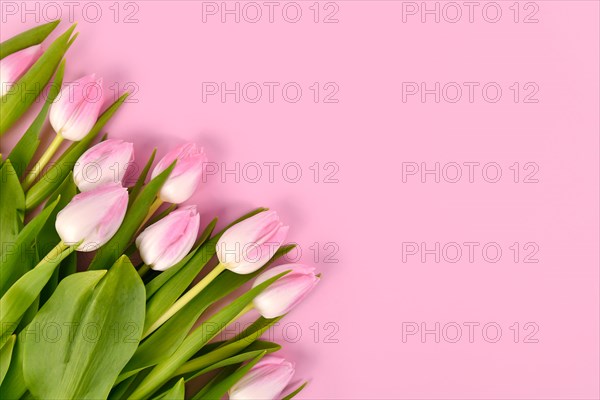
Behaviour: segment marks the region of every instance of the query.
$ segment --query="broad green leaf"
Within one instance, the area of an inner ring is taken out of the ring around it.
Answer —
[[[284,397],[283,398],[282,400],[290,400],[292,399],[304,389],[308,384],[308,382],[304,382],[304,383],[292,392]]]
[[[132,204],[139,194],[143,187],[147,176],[155,158],[156,152],[156,147],[152,153],[143,169],[138,178],[134,186],[131,190],[129,196],[129,204]]]
[[[13,165],[18,176],[22,177],[27,167],[31,161],[40,143],[40,138],[44,124],[46,120],[51,104],[53,103],[61,88],[64,75],[65,61],[63,60],[56,73],[44,105],[35,119],[25,133],[17,143],[11,152],[8,157]]]
[[[214,383],[206,388],[208,390],[203,390],[193,397],[192,400],[201,399],[213,399],[218,400],[222,398],[228,391],[235,384],[259,362],[266,353],[267,352],[263,352],[258,355],[250,362],[240,367],[232,373],[227,375],[224,377],[217,376],[216,378],[220,378]]]
[[[60,20],[56,20],[33,28],[19,34],[1,43],[0,44],[0,59],[2,59],[9,55],[26,48],[39,44],[44,41],[49,34],[53,31],[60,22]]]
[[[37,236],[37,243],[38,253],[42,256],[60,242],[60,237],[57,232],[55,226],[56,216],[72,199],[77,193],[77,188],[72,178],[72,174],[70,172],[63,182],[51,197],[47,200],[45,208],[52,204],[56,205],[54,206],[49,217]],[[63,271],[63,276],[66,275],[63,270],[72,270],[74,261],[76,260],[76,253],[74,252],[62,261],[60,267],[54,271],[53,276],[45,287],[41,294],[40,303],[43,305],[53,292],[58,283],[60,271]]]
[[[17,336],[9,368],[0,386],[0,394],[3,399],[20,399],[28,391],[24,380],[22,368],[23,362],[23,339],[24,335],[22,333]]]
[[[0,242],[1,247],[0,253],[4,254],[10,246],[14,244],[18,234],[23,227],[24,213],[24,195],[19,182],[18,175],[9,159],[3,165],[0,171],[0,176],[2,188],[0,191]]]
[[[163,395],[159,397],[157,397],[158,400],[158,398],[165,400],[184,400],[185,398],[185,383],[183,378],[182,378],[168,391]]]
[[[129,94],[125,93],[106,110],[100,117],[90,132],[81,141],[72,143],[66,151],[62,155],[32,187],[27,191],[25,199],[25,207],[27,211],[34,209],[56,190],[70,172],[78,159],[88,148],[93,140],[126,99]]]
[[[0,136],[4,134],[30,107],[47,84],[51,78],[66,52],[72,43],[71,36],[76,26],[72,26],[52,43],[34,64],[9,90],[5,95],[0,98],[2,105],[0,109]]]
[[[174,167],[175,162],[157,176],[144,187],[140,194],[128,209],[124,219],[120,227],[116,233],[104,246],[100,248],[89,266],[89,270],[103,269],[107,268],[114,263],[119,256],[124,253],[135,234],[143,222],[160,189],[168,177]]]
[[[57,324],[61,326],[76,326],[71,335],[61,335],[57,341],[44,340],[40,341],[30,340],[31,332],[26,336],[24,354],[24,376],[30,391],[36,398],[106,398],[118,374],[135,350],[139,341],[144,315],[144,288],[139,275],[126,257],[121,257],[109,271],[90,271],[71,275],[61,282],[53,295],[32,322],[29,329],[40,329],[49,324]]]
[[[259,274],[272,263],[293,249],[295,245],[287,245],[281,247],[263,268],[251,274],[241,275],[226,270],[222,273],[197,296],[193,299],[156,331],[143,341],[119,378],[120,381],[141,370],[154,365],[165,360],[171,356],[181,344],[200,316],[209,306],[225,297]]]
[[[16,335],[11,335],[7,342],[1,347],[0,352],[0,384],[1,384],[8,371],[10,364],[13,352],[14,345],[16,340]]]
[[[3,272],[0,275],[0,296],[3,296],[13,283],[26,273],[35,265],[38,258],[34,248],[38,236],[42,228],[46,223],[51,215],[59,200],[57,199],[51,203],[39,214],[26,225],[16,238],[10,247],[6,246],[6,250],[3,254],[0,264],[0,268]],[[45,249],[48,251],[52,249]]]
[[[271,278],[251,289],[234,300],[204,322],[196,329],[189,334],[173,354],[167,359],[156,365],[137,388],[131,396],[133,398],[146,398],[151,395],[158,389],[188,360],[223,329],[238,317],[251,303],[254,298],[269,286],[288,272],[288,270]]]
[[[14,283],[0,299],[0,347],[16,329],[20,320],[23,315],[39,295],[41,291],[52,275],[53,271],[60,263],[60,261],[74,250],[75,246],[69,246],[61,245],[52,251],[34,268],[25,274]]]

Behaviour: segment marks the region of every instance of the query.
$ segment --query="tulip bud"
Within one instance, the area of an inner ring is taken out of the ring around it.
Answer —
[[[289,227],[283,225],[275,211],[266,211],[255,215],[229,228],[221,237],[217,244],[216,253],[221,264],[231,271],[240,274],[248,274],[254,272],[266,264],[286,238]]]
[[[79,158],[73,170],[73,178],[76,185],[82,192],[88,191],[107,183],[122,183],[127,168],[134,158],[133,153],[133,144],[115,139],[108,139],[90,148]]]
[[[7,56],[0,61],[0,97],[5,95],[9,91],[10,85],[14,84],[30,68],[41,55],[43,52],[40,45],[35,45],[16,52]]]
[[[194,193],[199,185],[203,169],[203,164],[207,162],[207,158],[204,152],[203,148],[198,148],[197,144],[193,143],[187,143],[172,150],[165,155],[159,162],[153,170],[151,177],[154,178],[166,169],[176,160],[176,164],[169,177],[162,187],[159,196],[162,201],[178,204],[182,203],[189,199]]]
[[[127,189],[116,183],[110,183],[74,196],[70,203],[57,214],[55,225],[56,229],[62,241],[69,246],[81,242],[76,250],[84,252],[94,251],[109,241],[117,231],[123,220],[127,209],[128,199]]]
[[[272,400],[278,398],[289,383],[295,372],[294,365],[290,362],[282,358],[274,356],[265,356],[244,376],[229,390],[229,400]]]
[[[136,245],[140,252],[141,257],[145,264],[149,266],[154,270],[163,271],[173,266],[183,259],[189,252],[193,246],[197,238],[200,221],[200,216],[197,212],[195,206],[190,206],[181,209],[175,210],[165,217],[147,228],[136,238]]]
[[[280,278],[253,299],[253,303],[255,308],[263,317],[268,319],[282,316],[288,312],[305,298],[308,293],[314,288],[319,279],[314,273],[315,269],[310,267],[299,264],[288,264],[275,267],[268,270],[257,277],[252,287],[254,287],[273,277],[286,271],[291,271]]]
[[[49,119],[54,130],[60,135],[66,139],[73,141],[79,141],[87,135],[95,124],[100,113],[103,103],[102,79],[96,79],[95,74],[91,74],[80,79],[64,87],[60,92],[57,99],[50,109]]]

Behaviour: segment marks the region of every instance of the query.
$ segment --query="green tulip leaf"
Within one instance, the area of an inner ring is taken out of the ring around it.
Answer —
[[[55,40],[32,66],[14,85],[5,95],[0,98],[2,105],[0,109],[0,136],[4,134],[31,106],[50,80],[72,42],[71,36],[76,26],[72,26]]]
[[[162,186],[167,179],[175,165],[175,162],[148,183],[142,190],[139,195],[128,209],[124,219],[116,234],[102,247],[98,251],[94,258],[90,264],[89,269],[94,270],[107,268],[114,263],[119,256],[124,253],[136,233],[144,221],[156,197]]]
[[[185,382],[189,381],[197,377],[220,368],[227,366],[241,363],[253,358],[263,352],[272,353],[281,349],[281,345],[273,342],[263,341],[258,340],[248,346],[237,354],[223,358],[216,362],[209,364],[198,370],[192,373],[187,373],[185,376]],[[179,375],[179,371],[177,371],[175,375]],[[200,365],[199,361],[197,365]],[[195,360],[190,360],[191,362]]]
[[[1,251],[3,255],[9,246],[14,244],[17,236],[23,227],[24,213],[24,194],[19,182],[18,175],[9,159],[3,165],[0,171],[0,176],[2,187],[0,191],[0,244],[2,247]]]
[[[10,364],[13,352],[14,345],[16,340],[16,335],[11,335],[7,342],[4,344],[0,350],[0,385],[5,377],[8,371]]]
[[[26,273],[15,282],[6,292],[0,300],[0,346],[4,344],[8,338],[16,329],[20,320],[24,314],[37,298],[44,287],[51,277],[56,268],[64,258],[73,251],[76,246],[63,246],[57,246],[58,253],[54,250],[49,253],[36,267]]]
[[[10,248],[10,251],[3,252],[3,256],[0,262],[0,268],[3,272],[0,275],[0,296],[3,296],[12,285],[35,265],[38,259],[35,249],[36,240],[40,232],[49,219],[54,209],[59,201],[59,197],[28,223],[19,234],[14,241],[14,248]],[[7,246],[5,250],[9,250]]]
[[[290,400],[292,399],[304,389],[308,384],[308,382],[304,382],[304,383],[292,392],[281,399],[284,400]]]
[[[167,359],[157,364],[135,390],[131,396],[133,398],[146,398],[151,395],[170,379],[169,378],[188,360],[223,329],[237,318],[251,303],[254,298],[289,271],[286,271],[271,278],[251,289],[234,300],[205,321],[196,329],[189,334],[173,354]]]
[[[178,380],[174,386],[168,391],[163,395],[157,397],[157,399],[170,400],[184,400],[185,396],[185,383],[183,378]]]
[[[31,161],[40,143],[40,138],[42,131],[45,122],[51,105],[60,91],[64,77],[65,61],[63,60],[56,72],[55,77],[49,91],[44,105],[35,119],[25,133],[17,143],[11,152],[8,157],[12,163],[18,176],[22,177],[27,167]]]
[[[60,20],[56,20],[33,28],[19,34],[1,43],[0,44],[0,60],[11,54],[29,47],[39,44],[44,41],[47,37],[56,27],[60,22]]]
[[[271,352],[279,350],[281,346],[277,344],[258,340],[271,326],[281,320],[282,317],[271,319],[267,319],[260,317],[251,325],[235,337],[228,341],[220,344],[220,346],[185,363],[174,375],[181,375],[200,370],[202,374],[219,367],[213,367],[217,364],[241,352],[264,350]],[[192,376],[192,378],[201,374],[199,373]],[[233,361],[228,364],[233,364]]]
[[[47,200],[45,210],[49,205],[53,204],[54,206],[49,217],[37,236],[37,242],[38,254],[42,256],[59,243],[60,239],[55,227],[56,216],[72,199],[77,193],[77,188],[72,178],[72,174],[70,172],[63,182],[51,197]],[[62,261],[60,266],[54,272],[52,277],[42,292],[40,298],[40,304],[43,305],[53,292],[58,284],[59,279],[59,275],[65,276],[73,273],[76,268],[76,253],[74,252]]]
[[[74,274],[64,279],[58,286],[54,294],[42,308],[27,329],[36,329],[46,332],[45,326],[55,325],[74,328],[67,335],[64,330],[57,340],[36,340],[33,333],[27,332],[24,348],[24,374],[28,389],[35,398],[106,398],[110,391],[120,371],[134,352],[140,339],[144,315],[144,287],[139,275],[126,257],[121,257],[109,271],[90,271]]]
[[[131,190],[129,196],[129,204],[132,204],[139,194],[143,187],[147,176],[155,158],[157,149],[155,148],[152,153],[143,169],[138,178],[134,186]]]
[[[24,380],[22,367],[23,363],[23,334],[17,335],[8,370],[1,383],[0,388],[0,392],[2,399],[20,399],[28,391]]]
[[[126,92],[118,99],[100,116],[92,129],[81,141],[72,143],[62,155],[32,187],[27,191],[25,201],[25,207],[27,211],[34,209],[56,190],[73,168],[79,158],[89,147],[93,140],[106,124],[127,98],[128,94]]]

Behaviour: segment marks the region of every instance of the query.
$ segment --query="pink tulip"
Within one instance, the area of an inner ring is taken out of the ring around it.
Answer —
[[[78,160],[73,169],[73,179],[80,191],[85,192],[110,182],[117,183],[122,183],[126,171],[129,165],[134,160],[133,145],[134,144],[115,139],[108,139],[97,144],[86,151]]]
[[[16,52],[7,56],[0,61],[0,97],[5,95],[9,90],[10,86],[18,81],[35,62],[41,55],[43,53],[41,45],[35,45]]]
[[[90,131],[97,121],[103,102],[102,78],[96,79],[95,74],[91,74],[63,87],[51,109],[49,119],[54,130],[60,135],[66,139],[73,141],[78,141],[84,138]]]
[[[221,264],[231,271],[240,274],[249,274],[263,267],[281,245],[287,235],[289,227],[283,225],[275,211],[266,211],[255,215],[229,228],[221,237],[217,244],[216,253]]]
[[[84,252],[94,251],[110,240],[120,227],[126,212],[128,201],[128,191],[119,184],[115,183],[110,183],[92,190],[76,195],[67,206],[57,214],[55,226],[62,241],[69,246],[81,242],[76,250]]]
[[[198,147],[196,143],[187,143],[172,150],[163,157],[156,166],[153,171],[151,177],[154,178],[170,166],[176,160],[176,164],[169,177],[161,189],[159,196],[162,201],[178,204],[182,203],[189,199],[195,192],[200,182],[204,164],[208,161],[203,149]]]
[[[180,261],[188,254],[197,238],[200,221],[200,216],[197,212],[195,206],[189,206],[172,212],[162,219],[145,229],[136,239],[136,245],[139,249],[142,260],[154,270],[163,271],[171,267]]]
[[[282,358],[274,356],[265,356],[244,376],[229,390],[229,400],[272,400],[280,397],[280,395],[289,383],[295,372],[294,365],[290,362]]]
[[[275,318],[283,315],[287,313],[304,299],[309,292],[314,288],[319,279],[314,273],[315,269],[310,267],[299,264],[289,264],[271,268],[257,277],[253,285],[254,287],[273,277],[286,271],[291,270],[290,272],[280,278],[253,299],[254,307],[264,318]]]

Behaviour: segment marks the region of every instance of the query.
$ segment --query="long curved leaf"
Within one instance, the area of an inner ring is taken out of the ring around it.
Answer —
[[[4,253],[0,262],[0,267],[2,271],[0,275],[0,296],[3,296],[10,287],[14,283],[32,268],[36,264],[38,257],[34,248],[39,234],[42,229],[52,214],[61,197],[58,197],[24,227],[14,241],[14,250]],[[51,248],[46,250],[48,252]]]
[[[33,28],[19,34],[1,43],[0,44],[0,60],[11,54],[31,46],[39,44],[46,39],[46,38],[56,27],[60,22],[60,20],[56,20]]]
[[[23,227],[24,213],[24,194],[19,182],[18,176],[10,160],[6,160],[0,171],[0,176],[2,187],[0,191],[0,253],[4,254],[8,247],[15,242],[17,236]]]
[[[60,91],[63,81],[65,66],[65,61],[63,60],[58,68],[44,105],[35,119],[25,133],[20,139],[12,150],[8,157],[12,163],[18,176],[22,177],[26,169],[34,155],[40,143],[40,136],[51,105]]]

